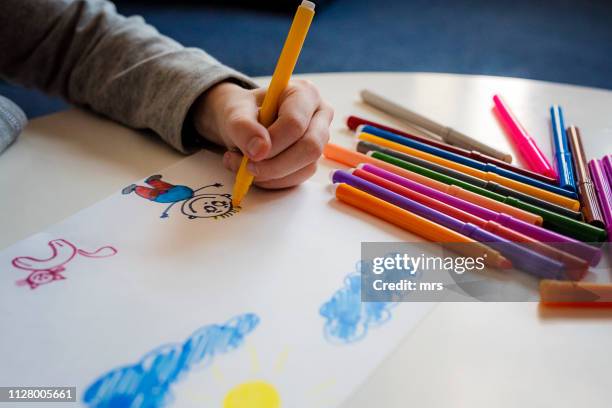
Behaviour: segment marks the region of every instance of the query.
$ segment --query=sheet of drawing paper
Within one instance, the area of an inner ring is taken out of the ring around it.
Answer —
[[[0,328],[0,384],[20,386],[76,386],[79,405],[95,407],[129,406],[134,407],[274,407],[279,399],[285,407],[335,407],[352,392],[433,306],[427,303],[360,303],[358,265],[361,241],[400,241],[410,237],[404,232],[335,201],[326,186],[311,181],[295,189],[276,192],[250,191],[242,211],[232,208],[229,196],[234,177],[221,166],[219,155],[203,151],[124,190],[44,231],[0,252]]]

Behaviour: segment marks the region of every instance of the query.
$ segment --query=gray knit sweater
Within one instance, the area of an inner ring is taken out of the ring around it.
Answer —
[[[171,145],[182,151],[188,151],[192,140],[185,120],[195,99],[211,86],[225,80],[230,80],[250,88],[256,86],[249,78],[223,65],[202,50],[184,47],[171,39],[160,34],[140,17],[125,17],[117,13],[113,4],[104,0],[0,0],[0,76],[9,81],[36,88],[48,93],[60,95],[72,103],[89,108],[133,128],[150,129]],[[12,120],[6,113],[16,109],[0,99],[0,122],[7,123]]]

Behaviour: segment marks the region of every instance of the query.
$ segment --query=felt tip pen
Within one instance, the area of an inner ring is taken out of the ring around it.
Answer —
[[[557,178],[557,174],[546,157],[539,148],[536,142],[527,132],[516,118],[502,98],[498,95],[494,95],[493,100],[501,122],[527,164],[533,170],[549,177]]]
[[[595,189],[589,173],[588,164],[583,147],[580,132],[578,128],[574,126],[569,126],[566,131],[573,161],[577,189],[580,194],[579,197],[581,204],[581,210],[586,221],[590,224],[604,229],[605,225],[602,212],[599,205]]]
[[[268,127],[272,125],[277,115],[279,100],[281,94],[287,86],[296,64],[315,12],[315,4],[307,0],[303,0],[298,7],[280,55],[267,91],[264,97],[258,116],[258,120],[263,126]],[[253,181],[254,177],[248,170],[249,157],[245,153],[237,173],[232,196],[232,202],[234,206],[239,206],[242,200],[247,193]]]
[[[495,164],[498,167],[503,168],[552,185],[557,185],[557,179],[543,175],[539,173],[520,167],[511,164],[499,159],[486,155],[475,150],[469,150],[465,149],[429,138],[416,135],[369,120],[356,116],[352,115],[347,118],[347,125],[351,130],[359,132],[362,125],[367,125],[406,137],[442,149],[485,163]]]
[[[607,181],[608,179],[608,184],[612,186],[612,155],[605,155],[601,160],[601,164],[603,168],[605,170]]]
[[[507,227],[559,249],[570,253],[589,262],[593,266],[598,264],[602,256],[602,251],[595,247],[513,217],[507,214],[493,210],[481,205],[481,202],[470,200],[470,196],[463,196],[458,193],[459,188],[455,186],[447,186],[441,188],[437,185],[428,185],[428,179],[415,177],[413,172],[405,170],[399,171],[392,169],[379,167],[376,163],[365,163],[357,166],[365,171],[372,173],[400,185],[431,197],[487,220],[495,221]]]
[[[385,201],[425,218],[484,244],[498,251],[512,262],[513,266],[524,271],[542,278],[549,278],[558,279],[563,277],[563,264],[487,231],[473,224],[463,222],[434,209],[430,208],[410,199],[346,172],[342,170],[335,170],[332,175],[332,182],[337,183],[345,183]]]
[[[450,187],[456,187],[455,193],[471,201],[477,202],[482,205],[495,211],[503,212],[517,218],[529,223],[540,225],[542,224],[542,217],[532,213],[496,200],[469,191],[456,186],[449,186],[441,182],[407,170],[393,164],[353,151],[332,143],[328,143],[324,148],[323,154],[327,158],[334,161],[345,164],[350,167],[355,167],[361,163],[370,163],[405,176],[437,189],[442,189],[445,191]]]
[[[563,263],[565,267],[563,279],[579,280],[583,278],[588,268],[588,262],[573,255],[541,242],[526,235],[490,220],[485,220],[475,215],[421,193],[359,168],[349,170],[353,175],[391,191],[464,222],[473,224],[510,241],[520,243],[527,248]],[[405,178],[404,183],[419,184]]]
[[[529,228],[530,223],[535,227],[541,224],[542,218],[500,202],[485,197],[453,185],[448,185],[402,168],[329,142],[325,147],[323,153],[326,158],[351,167],[357,167],[362,164],[380,168],[406,179],[411,180],[460,200],[459,202],[468,204],[473,211],[483,211],[474,213],[482,218],[491,217],[501,224],[524,233],[529,236],[540,241],[551,245],[586,260],[593,266],[598,264],[602,256],[602,250],[577,240],[540,227],[536,228]],[[519,210],[513,213],[512,210]]]
[[[369,90],[361,90],[361,96],[363,101],[368,104],[389,114],[399,118],[413,125],[424,129],[432,133],[440,136],[446,142],[464,148],[476,150],[509,163],[512,161],[512,157],[509,153],[503,152],[485,144],[451,128],[440,124],[434,121],[404,107],[384,97]]]
[[[365,125],[361,128],[361,132],[369,134],[424,152],[467,166],[477,169],[483,172],[489,172],[530,185],[541,189],[550,191],[556,194],[563,195],[572,198],[577,198],[576,194],[567,190],[515,172],[502,168],[490,163],[485,163],[432,146],[389,132],[370,126]]]
[[[562,110],[558,105],[553,105],[550,109],[552,129],[553,131],[553,143],[556,168],[559,179],[559,186],[564,189],[574,192],[576,191],[573,171],[571,154],[569,148]]]
[[[425,152],[366,133],[362,133],[357,137],[361,140],[367,141],[431,161],[436,163],[474,176],[483,179],[496,182],[510,188],[523,192],[568,208],[574,210],[578,210],[581,204],[575,199],[562,195],[511,179],[501,176],[495,173],[486,172],[445,159]]]
[[[462,243],[471,245],[449,245],[448,248],[464,255],[476,257],[486,255],[485,265],[501,269],[512,269],[512,263],[498,252],[468,237],[385,201],[345,183],[334,184],[334,193],[337,199],[343,202],[397,226],[407,231],[433,242],[437,242],[441,244]]]
[[[594,183],[598,199],[608,234],[608,241],[612,241],[612,188],[609,184],[602,168],[598,160],[594,159],[589,162],[588,165],[591,177]]]
[[[585,282],[565,282],[554,280],[545,280],[541,281],[539,286],[540,294],[540,301],[547,306],[572,307],[612,307],[612,284],[607,283]]]
[[[532,196],[506,187],[494,182],[482,180],[478,178],[440,165],[417,157],[380,146],[376,144],[364,141],[359,141],[357,145],[357,151],[366,154],[372,151],[377,151],[417,165],[443,174],[505,196],[513,197],[525,202],[567,217],[582,221],[582,215],[581,213]]]
[[[571,236],[584,242],[602,242],[606,235],[603,229],[552,212],[522,201],[513,197],[508,197],[441,173],[434,171],[377,151],[369,152],[372,157],[420,174],[446,184],[455,185],[470,191],[507,204],[535,214],[541,216],[544,222],[544,226],[554,230],[565,235]]]

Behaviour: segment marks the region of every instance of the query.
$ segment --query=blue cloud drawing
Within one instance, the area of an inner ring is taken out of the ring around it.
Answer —
[[[86,389],[83,399],[85,404],[91,407],[102,408],[128,407],[133,408],[153,408],[167,406],[173,399],[170,387],[195,366],[206,366],[218,355],[234,350],[243,344],[246,335],[253,331],[260,321],[259,317],[254,314],[247,313],[233,318],[223,324],[215,324],[204,326],[193,333],[185,342],[165,345],[153,350],[145,355],[138,363],[114,369],[101,377]]]
[[[369,328],[381,325],[391,318],[391,309],[395,304],[391,302],[361,302],[361,277],[360,272],[348,274],[344,280],[344,286],[335,292],[331,299],[322,305],[319,311],[321,316],[325,317],[324,334],[327,340],[333,343],[347,344],[363,339],[367,334]]]

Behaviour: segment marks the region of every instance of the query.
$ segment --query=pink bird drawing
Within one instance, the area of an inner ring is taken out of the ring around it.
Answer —
[[[22,286],[29,285],[30,289],[34,289],[41,285],[49,283],[58,280],[66,279],[62,274],[65,270],[66,266],[77,254],[89,258],[103,258],[115,255],[117,251],[113,246],[103,246],[92,252],[79,249],[72,243],[64,239],[57,239],[47,242],[52,252],[50,257],[42,259],[27,256],[17,257],[12,260],[13,266],[19,269],[30,271],[29,277],[16,282],[18,286]]]

